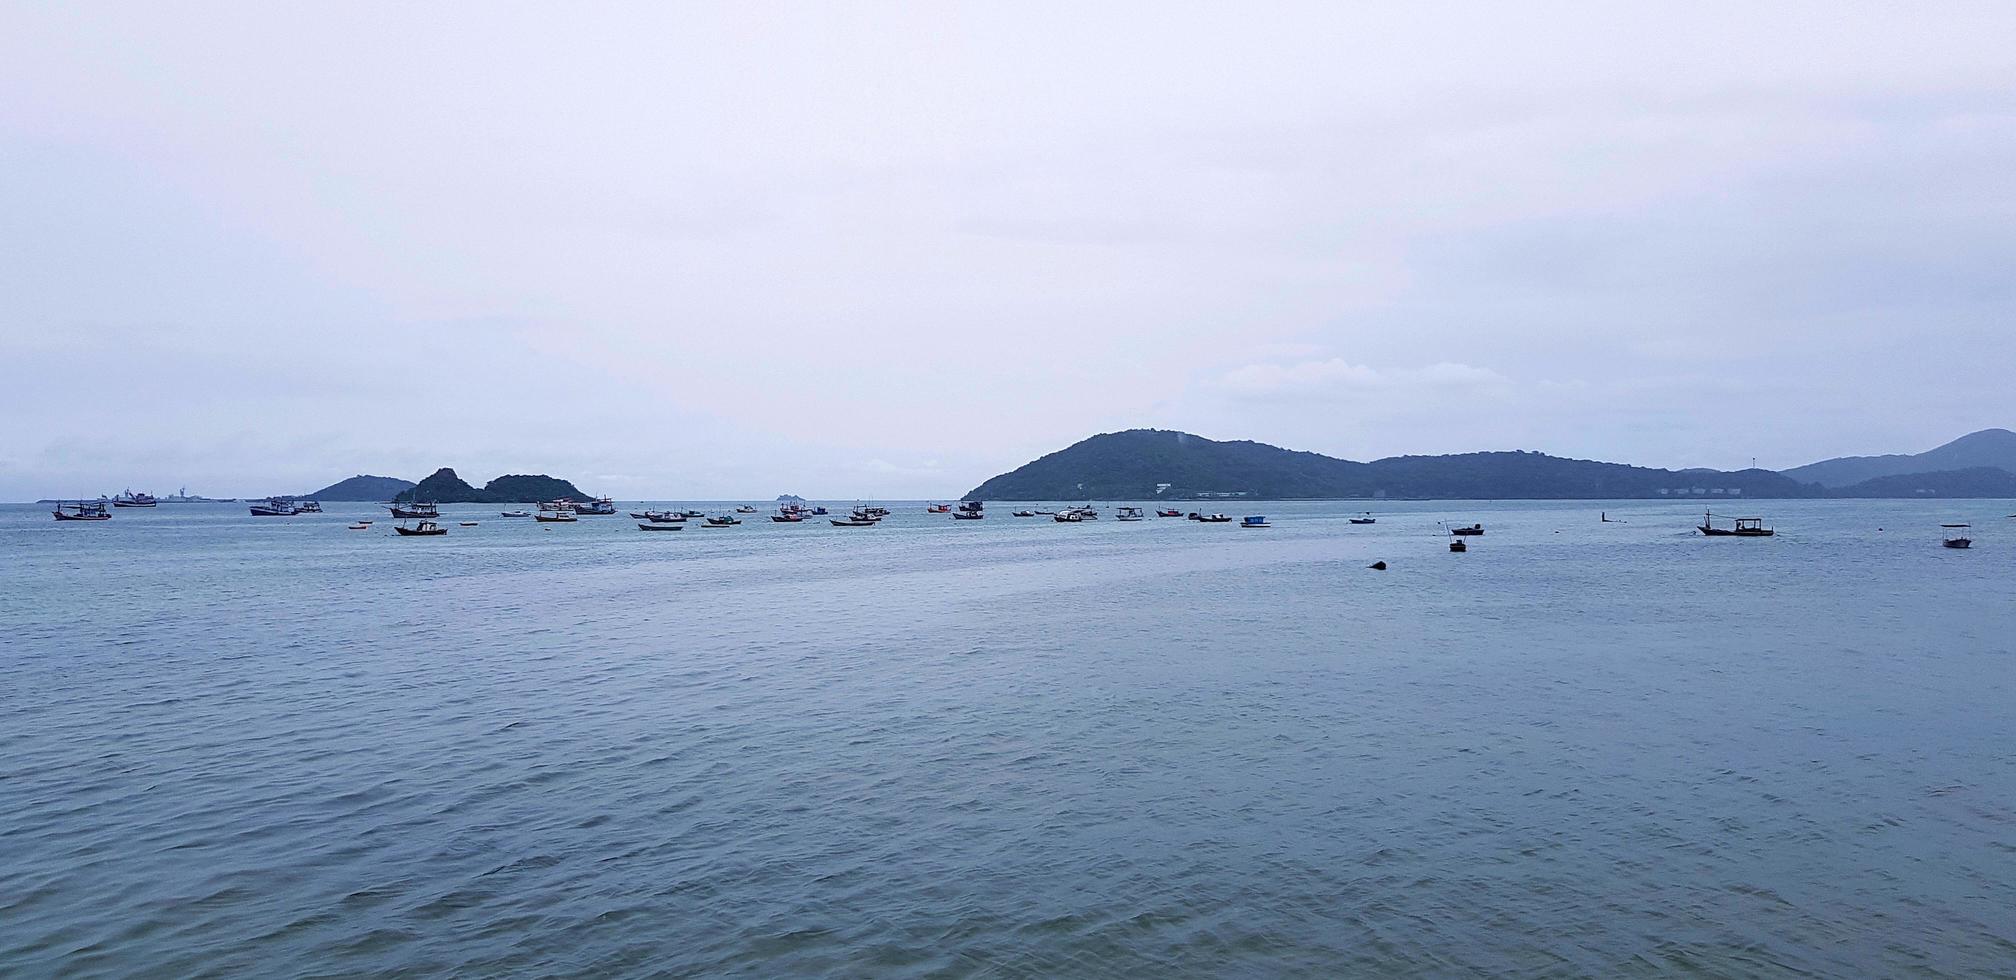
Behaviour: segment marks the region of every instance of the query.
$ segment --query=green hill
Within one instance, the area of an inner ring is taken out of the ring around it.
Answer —
[[[507,475],[498,477],[479,489],[460,479],[453,469],[443,467],[394,499],[401,501],[415,500],[442,503],[532,503],[567,498],[585,501],[589,497],[568,481],[544,475]]]
[[[342,502],[374,502],[390,500],[415,486],[412,481],[381,476],[357,475],[340,481],[313,493],[302,495],[301,499]]]
[[[1411,497],[1479,499],[1655,498],[1734,491],[1750,497],[1809,497],[1825,495],[1823,489],[1764,470],[1682,472],[1521,452],[1492,452],[1439,456],[1402,456],[1363,463],[1247,441],[1220,442],[1185,433],[1159,430],[1132,430],[1095,436],[982,483],[968,498],[1034,500],[1249,497],[1259,499]]]

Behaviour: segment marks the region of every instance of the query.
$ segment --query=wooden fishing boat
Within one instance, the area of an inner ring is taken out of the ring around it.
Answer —
[[[636,525],[640,530],[651,531],[683,531],[684,525],[680,523],[657,523],[641,522]]]
[[[1156,511],[1157,518],[1171,518],[1182,517],[1183,513],[1177,509],[1160,509]]]
[[[448,534],[447,529],[439,526],[434,520],[420,520],[415,527],[409,527],[402,525],[395,527],[396,532],[402,536],[438,536]]]
[[[1457,536],[1480,536],[1485,533],[1484,528],[1480,523],[1465,527],[1450,528],[1450,534]]]
[[[871,519],[851,518],[833,518],[829,521],[834,527],[861,527],[874,526],[879,522]]]
[[[289,501],[279,498],[270,498],[265,503],[250,505],[248,510],[252,516],[291,516],[297,513],[295,506]],[[399,511],[395,507],[394,512],[395,516],[399,516]]]
[[[1775,530],[1763,526],[1761,518],[1751,517],[1735,519],[1734,528],[1719,528],[1712,525],[1712,512],[1704,515],[1704,522],[1696,528],[1705,536],[1763,537],[1774,536]]]
[[[1951,549],[1971,549],[1972,539],[1956,532],[1970,528],[1969,524],[1941,524],[1944,533],[1942,537],[1942,546]]]
[[[52,513],[56,521],[83,521],[88,522],[110,520],[112,516],[102,501],[80,501],[67,503],[59,502]]]
[[[724,515],[719,517],[709,517],[705,518],[705,522],[706,526],[715,527],[723,527],[739,525],[741,521],[731,516]]]

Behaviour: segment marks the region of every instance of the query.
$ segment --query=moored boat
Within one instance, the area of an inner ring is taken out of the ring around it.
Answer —
[[[737,514],[753,514],[758,512],[756,507],[749,505],[742,505],[735,509]]]
[[[676,531],[683,530],[685,524],[681,523],[641,522],[636,525],[640,530],[653,531]]]
[[[723,515],[716,517],[706,517],[704,520],[706,526],[715,527],[723,527],[739,525],[742,521],[730,515]]]
[[[281,498],[270,498],[262,504],[249,505],[249,511],[252,516],[292,516],[298,512],[292,501]],[[395,517],[398,514],[395,508]]]
[[[318,501],[310,500],[293,502],[297,513],[322,513],[323,509]]]
[[[1124,506],[1117,509],[1114,519],[1124,522],[1137,522],[1143,520],[1145,515],[1142,508],[1131,506]]]
[[[395,531],[402,536],[438,536],[447,534],[447,529],[439,526],[437,522],[430,520],[419,520],[415,526],[409,527],[402,525],[395,527]]]
[[[395,503],[387,506],[393,517],[399,519],[431,519],[439,517],[438,505],[433,502],[409,502],[404,504]]]
[[[1458,536],[1480,536],[1485,533],[1484,528],[1480,522],[1467,527],[1456,527],[1450,529],[1450,534]]]
[[[1371,512],[1367,511],[1360,517],[1355,517],[1349,518],[1349,523],[1355,525],[1368,525],[1376,523],[1376,518],[1371,516]]]
[[[880,522],[876,520],[853,517],[847,518],[831,518],[830,523],[837,527],[861,527],[874,526]]]
[[[1970,524],[1941,524],[1945,532],[1942,536],[1942,546],[1951,549],[1970,549],[1972,542],[1972,538],[1955,532],[1970,528]]]
[[[520,510],[518,511],[506,511],[500,512],[500,516],[508,518],[522,518],[530,516],[530,512]]]
[[[136,493],[129,488],[112,499],[112,507],[123,507],[150,508],[157,505],[157,498],[147,493]]]
[[[583,502],[574,504],[573,509],[575,513],[586,516],[613,516],[618,512],[612,500],[608,495]]]
[[[1243,518],[1240,522],[1241,528],[1268,528],[1272,526],[1265,515],[1251,515]]]
[[[562,500],[539,504],[539,511],[533,515],[535,520],[542,523],[570,523],[577,522],[574,505],[570,502]]]
[[[1155,515],[1159,518],[1173,518],[1185,516],[1180,510],[1176,509],[1158,509]]]

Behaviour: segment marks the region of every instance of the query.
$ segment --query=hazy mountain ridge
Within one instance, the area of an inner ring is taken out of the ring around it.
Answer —
[[[415,486],[412,481],[388,477],[368,475],[358,475],[337,482],[311,494],[301,495],[301,499],[309,499],[339,502],[375,502],[389,500]]]
[[[1919,473],[1951,472],[1988,467],[2016,474],[2016,433],[1999,427],[1974,432],[1922,453],[1840,457],[1816,462],[1782,471],[1787,477],[1832,488],[1844,488],[1869,480]]]
[[[1217,441],[1181,432],[1139,429],[1096,435],[986,481],[968,495],[979,499],[1206,499],[1222,495],[1269,499],[1420,497],[1454,499],[1651,499],[1804,498],[1834,496],[1918,496],[1919,489],[1932,489],[1940,496],[2001,496],[2003,483],[1973,470],[1927,476],[1922,482],[1902,490],[1885,482],[1834,490],[1769,470],[1669,470],[1519,451],[1391,457],[1364,463],[1246,441]]]

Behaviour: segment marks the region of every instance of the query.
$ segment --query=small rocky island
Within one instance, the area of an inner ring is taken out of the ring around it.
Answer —
[[[533,503],[561,499],[588,500],[589,496],[566,480],[543,475],[506,475],[495,478],[480,489],[459,478],[453,469],[444,467],[436,471],[418,484],[396,496],[394,502],[423,501],[441,503]]]

